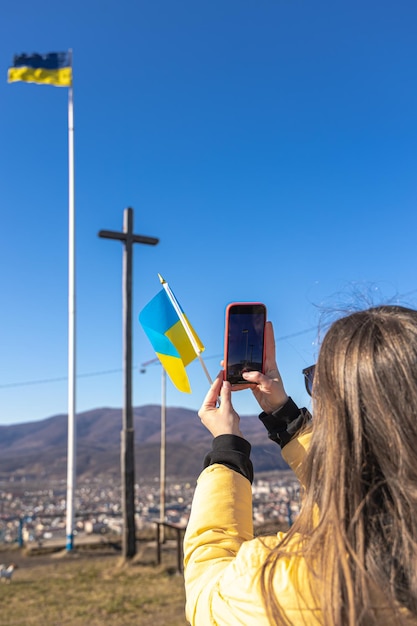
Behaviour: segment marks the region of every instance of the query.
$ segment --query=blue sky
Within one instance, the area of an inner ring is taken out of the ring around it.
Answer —
[[[155,357],[136,317],[159,289],[158,272],[168,281],[206,347],[204,358],[212,377],[216,376],[223,348],[224,310],[229,301],[263,301],[275,326],[279,364],[289,392],[298,403],[308,403],[300,370],[317,359],[319,326],[327,312],[353,303],[393,301],[417,307],[415,244],[417,225],[417,6],[414,0],[351,0],[347,2],[284,0],[116,0],[74,0],[69,7],[43,0],[34,3],[21,0],[18,12],[11,2],[2,8],[0,55],[4,81],[0,81],[0,196],[2,225],[0,229],[0,424],[31,421],[67,412],[67,318],[68,214],[67,89],[21,83],[7,84],[7,71],[15,53],[44,53],[73,49],[74,67],[77,293],[77,410],[122,406],[122,244],[97,238],[99,229],[122,230],[123,208],[133,206],[136,233],[161,238],[158,247],[136,246],[134,256],[134,405],[160,402],[161,371],[156,364],[140,375],[140,364]],[[198,360],[188,368],[193,394],[180,394],[168,382],[167,405],[199,408],[208,384]],[[236,395],[236,408],[243,413],[257,412],[250,391]]]

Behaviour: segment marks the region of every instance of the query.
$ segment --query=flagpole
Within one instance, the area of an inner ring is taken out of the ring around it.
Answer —
[[[210,385],[213,383],[209,373],[203,360],[201,356],[201,351],[198,345],[186,319],[177,301],[168,284],[162,276],[158,274],[160,281],[178,316],[189,339],[199,361],[208,380]]]
[[[75,316],[76,312],[75,281],[75,238],[74,163],[74,129],[73,106],[73,88],[71,83],[68,93],[68,147],[69,169],[69,184],[68,203],[69,207],[68,264],[68,424],[67,479],[66,525],[66,550],[70,552],[73,548],[74,532],[74,521],[75,517],[74,509],[76,470],[76,336]],[[69,53],[72,68],[72,49]]]

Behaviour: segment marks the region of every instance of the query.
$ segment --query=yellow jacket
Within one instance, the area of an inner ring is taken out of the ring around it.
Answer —
[[[192,626],[271,626],[266,616],[259,584],[259,571],[271,548],[283,538],[283,532],[271,537],[253,538],[251,483],[247,478],[221,464],[214,464],[207,467],[199,477],[193,501],[191,513],[184,540],[184,571],[186,595],[186,616]],[[278,559],[274,578],[276,595],[287,617],[294,626],[318,626],[322,623],[320,610],[314,603],[309,587],[310,577],[301,556]],[[283,449],[283,456],[299,477],[311,434],[305,433],[287,444]],[[377,598],[375,604],[380,610],[380,626],[393,626],[392,615],[384,605],[384,598]],[[416,626],[417,620],[411,619],[404,624]]]

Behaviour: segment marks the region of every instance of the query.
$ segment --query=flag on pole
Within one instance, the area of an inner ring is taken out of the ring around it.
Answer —
[[[164,288],[144,307],[139,316],[139,320],[154,350],[162,365],[175,387],[180,391],[190,393],[191,389],[185,367],[191,363],[204,350],[204,346],[187,319],[173,293],[164,281]]]
[[[13,61],[13,65],[8,71],[8,82],[16,82],[20,81],[41,84],[47,84],[64,87],[70,87],[72,84],[72,72],[71,55],[69,51],[68,52],[50,53],[42,55],[40,54],[25,54],[15,55]]]
[[[68,279],[68,451],[67,474],[67,516],[66,525],[67,551],[73,550],[75,518],[74,514],[76,473],[76,363],[75,292],[75,204],[74,181],[74,130],[73,107],[72,64],[72,49],[65,52],[42,54],[22,54],[14,56],[13,64],[8,71],[8,82],[31,82],[39,84],[48,84],[60,87],[68,87],[68,146],[69,168],[69,198]]]

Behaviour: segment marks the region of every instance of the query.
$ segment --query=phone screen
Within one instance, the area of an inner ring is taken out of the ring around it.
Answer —
[[[264,351],[264,333],[266,318],[266,309],[264,305],[259,303],[236,303],[228,306],[226,313],[225,356],[226,379],[233,384],[248,383],[242,377],[243,371],[263,371]]]

